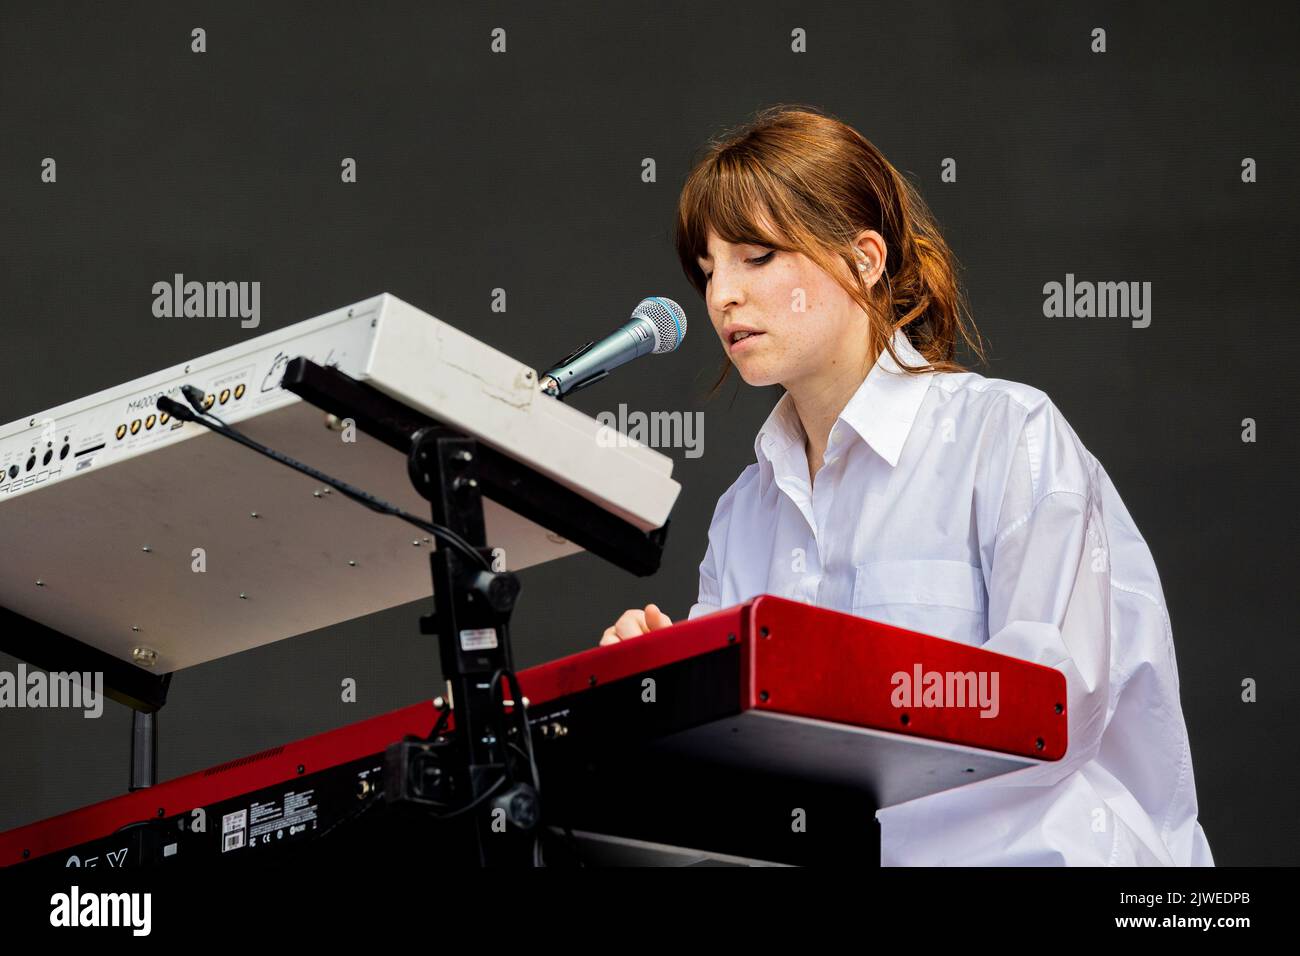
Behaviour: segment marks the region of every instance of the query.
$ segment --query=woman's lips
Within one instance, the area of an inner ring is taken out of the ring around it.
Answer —
[[[752,333],[737,341],[730,344],[729,348],[732,353],[745,349],[755,339],[766,333],[757,332],[759,333]]]

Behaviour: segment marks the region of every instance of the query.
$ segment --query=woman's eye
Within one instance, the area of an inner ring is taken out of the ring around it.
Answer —
[[[776,250],[773,250],[762,256],[747,260],[746,261],[752,264],[759,265],[765,264],[772,259]],[[711,273],[702,273],[706,284],[711,280]]]

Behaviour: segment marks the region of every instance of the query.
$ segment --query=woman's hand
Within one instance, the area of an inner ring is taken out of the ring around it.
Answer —
[[[606,629],[600,641],[600,646],[616,643],[622,640],[636,637],[654,630],[671,626],[673,623],[669,617],[661,612],[655,604],[651,603],[644,610],[636,609],[627,609],[614,624]]]

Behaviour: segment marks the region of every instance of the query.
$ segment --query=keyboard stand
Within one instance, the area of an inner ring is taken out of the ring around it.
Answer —
[[[492,815],[482,809],[474,815],[479,866],[528,864],[541,809],[528,772],[531,733],[524,710],[516,705],[507,720],[504,702],[517,698],[518,684],[508,687],[503,674],[514,670],[508,623],[520,588],[517,576],[493,564],[494,551],[486,540],[482,501],[487,497],[636,574],[647,575],[658,569],[669,524],[645,533],[524,464],[442,424],[347,374],[300,357],[287,364],[282,387],[408,456],[408,475],[419,494],[430,503],[433,522],[449,529],[469,543],[493,570],[474,566],[463,553],[440,542],[430,555],[434,613],[420,618],[420,632],[437,637],[443,675],[448,684],[455,718],[455,742],[407,741],[393,746],[406,749],[396,766],[419,768],[416,777],[434,772],[461,784],[457,803],[486,801],[505,779],[506,788],[492,802],[515,826],[509,840],[492,831]],[[429,803],[431,795],[410,784],[411,772],[387,781],[386,799]]]

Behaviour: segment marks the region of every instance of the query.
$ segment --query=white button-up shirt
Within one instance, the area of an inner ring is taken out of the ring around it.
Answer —
[[[710,528],[692,618],[769,593],[1007,654],[1062,670],[1068,685],[1068,750],[1064,758],[879,810],[881,865],[1214,865],[1209,845],[1199,822],[1190,751],[1182,711],[1171,626],[1152,555],[1105,472],[1042,390],[973,373],[903,374],[886,351],[870,371],[831,429],[822,467],[810,483],[803,430],[788,393],[777,403],[755,440],[756,459],[720,498]],[[894,349],[907,365],[926,364],[899,330]]]

